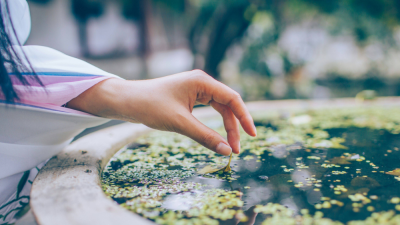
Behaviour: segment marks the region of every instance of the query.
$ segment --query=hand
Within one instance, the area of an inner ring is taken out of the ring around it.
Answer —
[[[155,79],[148,80],[130,81],[115,79],[109,79],[99,83],[69,102],[68,107],[103,117],[141,123],[155,129],[177,132],[193,139],[208,148],[220,154],[229,155],[232,151],[237,154],[240,152],[240,145],[239,122],[245,131],[252,136],[256,136],[256,131],[253,120],[246,108],[244,103],[239,94],[200,70],[195,70]],[[222,115],[227,134],[228,142],[220,135],[200,122],[191,114],[193,107],[198,104],[210,105]]]

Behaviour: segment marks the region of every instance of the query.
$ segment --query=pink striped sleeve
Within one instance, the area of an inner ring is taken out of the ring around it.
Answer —
[[[18,82],[18,79],[12,77],[14,85],[14,87],[18,92],[22,103],[38,106],[59,107],[65,104],[85,91],[98,83],[107,79],[114,78],[122,79],[117,76],[106,72],[95,67],[81,60],[71,57],[52,49],[46,47],[32,46],[22,46],[19,51],[24,52],[32,66],[35,72],[39,77],[44,87],[35,82],[31,82],[29,87],[23,85]],[[25,73],[24,75],[28,80],[32,80],[32,73]]]

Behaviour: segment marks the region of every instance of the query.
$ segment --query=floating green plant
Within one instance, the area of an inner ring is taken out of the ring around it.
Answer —
[[[262,112],[254,115],[259,135],[255,139],[242,134],[241,140],[243,152],[239,155],[231,155],[226,165],[226,157],[218,155],[186,137],[176,134],[164,132],[154,132],[141,138],[135,143],[129,146],[112,159],[102,175],[103,189],[107,195],[129,210],[160,224],[233,224],[246,221],[256,224],[346,224],[350,225],[367,224],[400,224],[400,171],[397,160],[400,156],[400,110],[395,108],[348,108],[344,109],[286,112]],[[223,127],[216,129],[224,136]]]
[[[219,171],[226,172],[230,172],[231,170],[230,163],[231,165],[232,156],[232,152],[230,155],[228,164],[222,168],[215,168],[211,166],[208,165],[203,168],[196,173],[201,174],[205,175],[204,174],[219,172]]]

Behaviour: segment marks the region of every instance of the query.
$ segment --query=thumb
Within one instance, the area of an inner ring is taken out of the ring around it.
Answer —
[[[196,141],[207,148],[219,154],[226,155],[226,156],[231,155],[232,149],[226,140],[219,134],[215,131],[209,128],[196,119],[192,114],[188,113],[185,117],[185,121],[181,121],[185,125],[180,128],[178,132]]]

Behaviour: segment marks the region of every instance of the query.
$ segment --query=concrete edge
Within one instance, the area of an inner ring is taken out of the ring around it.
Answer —
[[[101,187],[101,172],[113,155],[125,145],[134,141],[140,136],[153,130],[142,125],[125,123],[98,131],[81,138],[71,144],[59,154],[51,159],[39,173],[33,184],[31,194],[31,207],[36,220],[39,225],[56,225],[117,224],[155,224],[119,206],[104,194]],[[358,103],[353,99],[315,100],[291,100],[251,102],[246,104],[250,112],[266,110],[294,110],[326,108],[351,107],[363,105],[368,107],[381,106],[400,106],[400,97],[390,97],[362,103]],[[209,107],[195,109],[193,114],[200,119],[214,117],[219,114]]]

